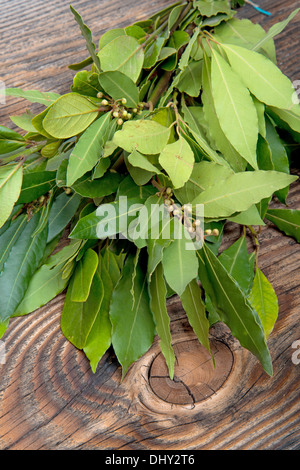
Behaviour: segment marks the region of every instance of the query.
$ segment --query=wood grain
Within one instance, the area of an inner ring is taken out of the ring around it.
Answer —
[[[299,272],[300,264],[300,246],[291,238],[283,236],[270,222],[260,233],[260,267],[273,285],[278,296],[280,311],[278,320],[268,342],[274,366],[274,374],[271,379],[262,370],[257,360],[239,345],[224,325],[218,324],[211,329],[211,341],[228,352],[226,364],[216,371],[226,370],[225,374],[201,373],[188,357],[203,356],[177,297],[172,297],[168,303],[173,341],[178,358],[175,371],[182,394],[177,400],[161,396],[162,382],[156,379],[163,372],[161,380],[166,381],[165,372],[159,358],[159,342],[156,338],[152,348],[131,369],[121,383],[121,370],[111,350],[103,358],[95,374],[91,372],[88,362],[82,352],[75,349],[63,336],[60,329],[60,317],[64,299],[64,293],[33,314],[23,318],[13,318],[3,338],[6,349],[6,363],[0,366],[0,449],[51,449],[175,450],[262,449],[298,449],[300,445],[299,426],[299,366],[292,362],[293,342],[300,339],[299,320],[300,292]],[[0,53],[2,66],[0,79],[7,85],[63,93],[68,92],[73,75],[66,65],[86,57],[85,47],[68,9],[68,2],[59,0],[44,2],[40,0],[2,1]],[[129,0],[92,1],[75,0],[71,3],[81,13],[93,32],[96,41],[106,29],[129,24],[136,20],[145,18],[159,8],[172,2],[158,0],[145,2]],[[299,17],[276,39],[279,66],[293,80],[300,79]],[[272,24],[285,18],[298,5],[296,1],[264,1],[263,7],[273,12],[270,18],[259,15],[247,5],[239,15],[260,22],[267,30]],[[8,97],[6,105],[0,108],[1,124],[13,127],[9,120],[10,115],[23,113],[26,105],[23,100]],[[239,228],[233,224],[227,224],[222,249],[234,242],[239,237]],[[296,182],[292,187],[288,199],[289,207],[299,209],[299,186]],[[209,392],[199,387],[200,382],[210,386],[214,382]],[[248,234],[249,249],[253,242]],[[182,364],[188,373],[185,377]],[[31,106],[34,112],[39,106]]]

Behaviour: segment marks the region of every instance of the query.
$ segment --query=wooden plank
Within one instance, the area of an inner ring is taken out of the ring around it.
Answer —
[[[268,377],[251,354],[242,349],[224,325],[216,325],[211,331],[211,339],[215,352],[220,351],[220,362],[214,375],[209,367],[201,367],[206,358],[187,322],[185,314],[176,297],[170,299],[168,306],[178,363],[176,367],[177,381],[171,384],[159,359],[159,345],[157,338],[149,352],[134,365],[122,383],[120,368],[111,350],[105,355],[96,373],[92,373],[84,354],[73,347],[63,336],[60,329],[60,316],[64,299],[63,294],[35,313],[26,317],[13,319],[3,339],[6,349],[6,363],[0,366],[0,449],[98,449],[147,450],[248,449],[299,449],[299,366],[292,362],[293,342],[300,339],[299,321],[300,289],[299,275],[300,247],[293,239],[284,236],[269,222],[260,235],[260,267],[273,284],[279,299],[280,315],[269,341],[275,376]],[[69,90],[73,74],[66,66],[86,57],[84,43],[70,14],[67,2],[60,0],[48,4],[40,0],[10,0],[2,13],[1,62],[4,66],[0,77],[6,85],[64,93]],[[132,0],[91,2],[75,0],[72,4],[82,15],[92,30],[96,41],[108,29],[129,24],[136,20],[145,18],[159,8],[172,2],[160,0],[145,2]],[[279,67],[293,80],[299,78],[300,49],[297,45],[300,19],[295,19],[277,39]],[[263,7],[273,12],[271,18],[260,15],[247,5],[239,16],[252,18],[268,29],[270,25],[285,18],[297,5],[297,1],[277,1],[264,1]],[[8,97],[6,106],[0,107],[1,123],[13,127],[7,118],[13,114],[21,114],[26,106],[23,100]],[[230,224],[225,230],[223,249],[239,237],[237,226]],[[299,208],[299,186],[297,182],[292,187],[288,200],[291,208]]]

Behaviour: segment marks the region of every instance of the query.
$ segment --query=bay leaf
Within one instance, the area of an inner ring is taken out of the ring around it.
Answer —
[[[213,51],[212,55],[211,74],[211,82],[214,104],[220,125],[226,137],[241,156],[255,169],[257,169],[256,152],[256,148],[258,136],[258,120],[256,110],[250,94],[248,90],[241,80],[238,74],[234,72],[225,60],[217,51]]]
[[[283,232],[287,235],[292,237],[296,239],[299,244],[300,242],[300,210],[292,209],[268,209],[265,215],[265,217],[279,228]]]
[[[103,298],[97,315],[86,341],[85,345],[83,349],[90,362],[91,368],[95,374],[99,362],[111,344],[112,327],[109,315],[111,301],[113,290],[115,286],[101,254],[99,257],[98,270],[100,278],[103,284]]]
[[[99,75],[99,81],[101,85],[105,92],[115,100],[120,100],[123,98],[127,99],[126,107],[133,108],[137,107],[139,100],[139,91],[136,85],[130,77],[119,71],[110,71],[108,72],[104,72]]]
[[[163,266],[165,278],[168,284],[178,295],[182,295],[186,287],[191,281],[197,277],[198,266],[198,262],[195,250],[187,248],[188,243],[192,243],[188,233],[179,220],[174,218],[174,224],[175,230],[178,234],[178,237],[173,240],[170,245],[165,248],[163,252],[162,264]]]
[[[170,129],[152,120],[140,120],[136,121],[126,121],[121,129],[114,134],[113,141],[115,144],[130,153],[136,150],[143,154],[150,155],[157,154],[161,152],[167,144],[170,136]]]
[[[119,71],[123,73],[133,80],[134,84],[137,80],[143,67],[144,57],[144,53],[142,48],[136,39],[127,35],[115,37],[115,38],[99,50],[98,56],[100,60],[101,68],[102,72],[113,71]]]
[[[51,190],[55,186],[56,180],[56,172],[44,171],[35,171],[24,174],[23,179],[21,191],[18,199],[18,203],[28,203],[33,201],[37,199]]]
[[[244,171],[247,163],[237,150],[235,148],[225,134],[222,129],[216,112],[212,90],[211,73],[211,63],[206,53],[204,54],[204,58],[202,79],[203,85],[202,94],[203,108],[204,116],[207,122],[207,137],[214,149],[219,149],[223,155],[225,160],[228,162],[234,171]]]
[[[160,154],[159,158],[159,162],[169,176],[173,184],[174,188],[179,188],[183,186],[189,178],[192,172],[194,163],[194,155],[189,145],[185,139],[181,135],[176,142],[169,144],[164,148]]]
[[[267,105],[279,108],[286,109],[290,108],[293,103],[293,98],[295,91],[289,78],[281,72],[281,70],[271,61],[263,55],[259,53],[239,46],[228,44],[222,44],[222,47],[226,52],[233,70],[239,75],[243,82],[256,98]]]
[[[85,346],[89,335],[96,319],[104,294],[104,288],[98,272],[96,272],[91,286],[89,295],[86,301],[82,302],[73,302],[71,298],[73,289],[73,284],[74,276],[71,280],[67,292],[61,318],[61,328],[64,335],[73,345],[79,349],[83,349]]]
[[[232,215],[236,212],[241,212],[247,210],[251,206],[270,196],[276,191],[297,180],[297,177],[274,171],[268,171],[258,170],[251,172],[244,172],[236,173],[230,176],[220,185],[217,183],[211,186],[196,197],[192,202],[193,205],[200,204],[204,204],[204,216],[212,218],[217,217],[227,217]]]
[[[0,205],[1,209],[0,216],[0,229],[9,217],[13,209],[13,208],[19,197],[22,185],[23,177],[23,171],[22,166],[16,163],[0,166]]]
[[[84,254],[82,258],[78,261],[73,275],[72,284],[71,298],[72,302],[85,302],[89,295],[94,276],[98,266],[98,257],[95,251],[89,248]]]
[[[64,265],[78,248],[78,241],[63,248],[57,253],[49,257],[49,258],[34,274],[31,279],[27,289],[25,295],[15,311],[14,316],[26,315],[45,305],[63,291],[67,287],[69,280],[69,276],[64,278],[62,275]],[[71,266],[70,274],[71,276],[75,264],[72,261]]]
[[[265,371],[270,375],[273,373],[271,357],[266,343],[263,328],[259,316],[233,278],[228,273],[216,256],[215,256],[205,244],[202,249],[198,252],[199,262],[199,275],[201,283],[205,291],[211,300],[220,318],[230,329],[234,337],[238,339],[242,347],[246,348],[254,354],[260,361]]]
[[[8,88],[10,87],[4,89],[0,89],[0,95],[4,94],[7,96],[19,97],[24,99],[32,103],[39,103],[48,106],[55,102],[60,96],[59,94],[51,92],[42,92],[38,90],[25,90],[18,88]]]
[[[250,268],[249,258],[247,249],[247,245],[245,236],[242,236],[228,248],[222,252],[218,258],[229,274],[229,275],[233,277],[243,292],[247,294],[250,291],[252,278]]]
[[[96,53],[96,47],[94,43],[93,43],[91,30],[88,27],[83,21],[83,20],[80,14],[70,5],[71,12],[73,13],[74,17],[80,28],[82,35],[84,38],[86,42],[86,46],[89,53],[92,58],[95,65],[98,70],[100,70],[100,66],[99,59]]]
[[[151,347],[154,337],[155,327],[151,310],[147,282],[147,276],[143,271],[139,264],[135,267],[136,271],[132,287],[132,279],[134,268],[134,263],[133,256],[129,255],[124,266],[122,276],[113,292],[110,310],[110,317],[112,324],[112,344],[117,357],[122,367],[122,373],[123,379],[131,364],[139,359]],[[133,289],[134,302],[131,295],[127,294]]]
[[[22,232],[11,249],[9,255],[6,260],[5,265],[0,277],[0,289],[1,297],[0,318],[3,322],[13,314],[25,295],[27,288],[34,273],[38,267],[43,257],[46,246],[47,234],[47,227],[41,232],[34,236],[33,235],[39,224],[40,220],[40,213],[36,213],[23,228]]]
[[[205,305],[202,299],[201,291],[200,287],[194,278],[186,287],[186,288],[180,297],[181,302],[184,309],[187,315],[188,320],[196,335],[200,343],[211,353],[210,345],[209,340],[209,322],[206,316],[206,312]]]
[[[64,191],[55,199],[49,213],[48,224],[48,232],[47,243],[49,243],[66,228],[69,223],[75,214],[78,208],[81,201],[81,197],[78,194],[74,193],[71,195],[67,195]]]
[[[98,106],[86,97],[75,93],[70,93],[60,97],[58,100],[53,103],[43,120],[43,126],[46,132],[53,137],[63,139],[77,135],[84,131],[96,118],[98,114]]]
[[[272,286],[266,277],[261,270],[257,266],[253,284],[253,286],[249,295],[249,300],[251,304],[258,314],[261,320],[265,334],[265,337],[268,338],[273,329],[278,316],[279,309],[277,296]]]
[[[69,158],[67,173],[67,186],[70,187],[82,176],[93,168],[99,160],[106,141],[106,137],[111,119],[111,113],[105,113],[90,125],[81,136],[75,146]]]
[[[162,265],[159,263],[154,271],[149,284],[150,305],[153,315],[157,333],[160,339],[160,348],[165,358],[169,373],[170,378],[172,381],[174,376],[175,356],[172,344],[172,340],[170,330],[170,318],[167,309],[166,304],[167,290],[164,278]]]

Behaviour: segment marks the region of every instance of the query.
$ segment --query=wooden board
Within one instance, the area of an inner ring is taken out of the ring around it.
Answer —
[[[168,305],[177,360],[174,383],[168,379],[157,339],[147,354],[132,366],[122,383],[121,370],[111,350],[107,352],[94,375],[83,353],[75,349],[63,336],[60,329],[60,317],[64,298],[63,294],[32,315],[12,320],[3,338],[6,351],[6,361],[0,368],[0,449],[22,450],[27,449],[102,449],[141,450],[296,449],[300,446],[299,423],[299,366],[292,360],[296,352],[294,341],[300,340],[299,319],[300,293],[300,246],[291,238],[284,236],[269,222],[259,236],[261,245],[260,267],[272,283],[278,296],[280,311],[278,321],[269,341],[275,376],[267,377],[254,357],[242,348],[224,325],[217,325],[211,329],[211,341],[216,357],[216,370],[212,369],[205,352],[197,342],[177,297],[170,298]],[[41,0],[11,0],[5,2],[1,17],[1,35],[0,45],[2,69],[0,78],[6,85],[64,93],[69,90],[73,75],[66,65],[86,58],[84,43],[72,18],[66,1],[45,2]],[[92,30],[96,41],[108,29],[129,24],[146,17],[171,1],[116,0],[92,2],[75,0],[71,3],[82,15]],[[279,66],[293,80],[300,78],[299,17],[276,39]],[[287,17],[297,6],[297,1],[276,1],[263,1],[263,7],[273,12],[271,18],[258,14],[248,5],[239,15],[259,22],[267,29],[274,23]],[[6,105],[0,107],[1,124],[13,127],[7,117],[24,112],[24,100],[8,98]],[[238,238],[239,230],[235,224],[227,225],[222,248],[228,246]],[[299,209],[299,185],[295,182],[288,197],[289,207]],[[32,111],[37,111],[39,106],[31,106]]]

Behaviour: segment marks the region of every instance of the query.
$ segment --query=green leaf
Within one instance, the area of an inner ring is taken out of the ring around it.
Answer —
[[[249,300],[251,304],[258,314],[261,320],[265,334],[265,336],[267,339],[273,329],[278,316],[279,307],[278,306],[278,300],[275,292],[272,286],[266,277],[259,268],[256,268],[256,272],[253,283],[253,286],[249,295]]]
[[[11,164],[0,167],[0,205],[1,209],[0,216],[0,229],[9,217],[13,209],[13,208],[19,197],[21,189],[23,177],[23,173],[22,166],[16,163],[17,164]]]
[[[211,353],[209,341],[209,322],[206,316],[205,306],[202,299],[200,287],[195,279],[187,285],[185,290],[180,297],[181,302],[184,309],[187,315],[189,322],[193,329],[200,343]]]
[[[258,136],[258,120],[255,106],[248,90],[244,85],[239,77],[218,52],[213,51],[211,70],[211,77],[212,91],[215,109],[222,129],[226,137],[241,156],[255,169],[257,169],[256,152],[256,148]]]
[[[96,164],[101,156],[106,140],[106,138],[111,120],[111,113],[104,114],[90,125],[81,136],[75,146],[70,156],[67,172],[67,186],[70,187],[82,176],[93,168]]]
[[[75,93],[69,93],[59,98],[50,108],[43,120],[43,126],[47,133],[49,133],[52,137],[64,139],[74,136],[84,131],[96,118],[99,111],[98,106],[86,97],[80,95]]]
[[[44,171],[34,171],[23,175],[23,181],[22,188],[18,199],[18,203],[28,203],[37,199],[51,190],[55,186],[56,178],[56,172]]]
[[[101,86],[107,94],[115,100],[119,100],[125,97],[127,101],[126,106],[130,108],[136,108],[139,101],[139,91],[132,79],[123,73],[119,71],[111,71],[109,72],[104,72],[99,75],[99,81]]]
[[[175,356],[172,345],[172,340],[170,330],[170,319],[167,311],[166,304],[167,289],[164,278],[162,265],[159,263],[154,271],[149,284],[150,304],[154,319],[157,333],[160,339],[160,346],[168,367],[170,379],[173,380],[174,374]]]
[[[286,209],[268,209],[266,213],[265,217],[279,228],[283,232],[287,235],[292,237],[296,239],[299,244],[300,242],[300,210]]]
[[[188,180],[192,172],[194,163],[194,155],[191,148],[187,142],[184,138],[180,136],[176,142],[169,144],[163,149],[159,157],[159,162],[160,164],[168,174],[173,184],[174,188],[179,188],[183,186]]]
[[[19,149],[26,146],[27,145],[25,139],[20,135],[16,132],[15,132],[10,129],[3,126],[0,126],[0,155],[4,155]]]
[[[202,80],[203,84],[202,96],[204,116],[205,116],[208,126],[207,134],[212,146],[220,150],[226,160],[230,165],[234,171],[244,171],[247,163],[226,136],[222,129],[216,112],[212,90],[211,73],[211,63],[206,53],[204,55],[204,59]]]
[[[183,92],[193,97],[197,97],[199,96],[202,83],[201,77],[202,75],[202,71],[203,61],[192,61],[191,60],[180,77],[180,79],[176,87],[179,91]]]
[[[77,194],[67,195],[64,191],[55,199],[53,204],[50,210],[48,222],[48,234],[47,243],[49,243],[66,228],[69,222],[71,221],[77,210],[81,201],[81,197]]]
[[[43,92],[36,90],[24,90],[17,88],[7,88],[0,91],[0,95],[5,94],[6,96],[10,96],[19,97],[27,100],[32,103],[39,103],[48,106],[55,102],[60,96],[59,94],[51,92]]]
[[[6,260],[4,268],[0,276],[0,292],[1,296],[0,319],[4,321],[12,315],[23,298],[29,285],[31,279],[35,271],[38,267],[43,257],[46,245],[47,233],[47,227],[41,232],[34,236],[33,235],[40,222],[40,214],[36,213],[23,229],[21,234],[11,249],[9,255]]]
[[[122,179],[122,175],[114,171],[110,171],[106,173],[105,172],[104,176],[98,179],[91,179],[90,173],[84,176],[71,186],[78,194],[84,197],[93,198],[98,198],[110,195],[116,192]]]
[[[192,204],[204,204],[204,216],[212,218],[219,217],[227,217],[237,212],[241,212],[246,210],[253,205],[270,196],[276,191],[287,186],[298,179],[297,177],[274,171],[268,171],[259,170],[255,171],[236,173],[230,176],[220,185],[218,182],[204,191],[192,201]]]
[[[99,59],[96,53],[96,48],[94,43],[93,42],[92,38],[92,34],[90,30],[87,26],[83,21],[82,18],[78,12],[70,5],[71,12],[73,13],[74,17],[80,28],[82,35],[84,38],[86,42],[86,46],[92,58],[94,63],[98,70],[100,70],[100,64]]]
[[[148,172],[156,174],[159,174],[160,172],[149,160],[146,156],[135,150],[128,156],[128,160],[131,165],[135,167],[140,168],[147,171]]]
[[[150,282],[154,271],[162,260],[163,256],[164,249],[169,246],[172,242],[170,238],[171,230],[171,221],[170,217],[164,217],[158,225],[157,235],[153,237],[153,235],[149,238],[147,246],[148,258],[147,268],[149,280]]]
[[[137,121],[128,121],[124,123],[122,130],[118,131],[114,134],[113,141],[115,144],[130,153],[136,150],[143,154],[149,155],[158,154],[164,149],[168,142],[170,135],[170,129],[152,120],[141,120]]]
[[[144,69],[150,69],[155,66],[155,65],[159,59],[159,56],[164,44],[166,39],[163,37],[158,37],[147,49],[146,47],[143,66]]]
[[[268,117],[266,115],[266,139],[268,143],[271,155],[272,168],[271,169],[288,174],[290,173],[290,168],[289,159],[284,144],[279,135],[275,127]],[[276,192],[276,196],[282,203],[286,204],[286,198],[288,194],[289,190],[289,186]]]
[[[98,272],[96,272],[94,276],[89,295],[85,302],[73,302],[72,297],[74,278],[73,276],[71,280],[67,292],[61,318],[61,328],[64,335],[71,343],[79,349],[83,349],[85,346],[88,338],[98,314],[104,294],[104,289],[102,280],[101,280]]]
[[[72,281],[72,285],[71,298],[72,302],[85,302],[89,296],[92,283],[94,276],[98,266],[98,257],[95,251],[88,249],[84,254],[82,258],[78,261],[76,267],[73,277]]]
[[[127,35],[126,34],[125,29],[121,28],[114,28],[116,29],[111,29],[105,32],[101,37],[99,41],[99,50],[104,48],[105,46],[118,37]]]
[[[265,36],[258,41],[257,42],[252,48],[255,51],[257,51],[262,47],[271,39],[277,35],[281,33],[291,20],[297,15],[300,10],[300,8],[298,8],[290,14],[288,18],[271,26],[269,30]]]
[[[226,269],[229,275],[233,277],[243,292],[246,294],[248,293],[251,287],[251,283],[252,279],[246,240],[245,236],[242,236],[234,243],[228,248],[222,252],[218,259]]]
[[[288,126],[296,132],[300,133],[300,107],[299,105],[295,105],[289,109],[284,110],[271,107],[268,110],[272,118],[275,114],[275,118],[278,117],[283,121],[288,124]]]
[[[212,162],[203,161],[195,164],[191,175],[189,179],[182,188],[175,189],[174,193],[176,197],[183,204],[188,204],[192,202],[196,197],[206,189],[214,185],[216,181],[220,182],[226,179],[230,176],[234,174],[233,170],[225,166]]]
[[[21,234],[23,229],[27,222],[27,215],[23,214],[18,217],[14,220],[12,222],[9,226],[0,236],[0,274],[5,266],[4,265],[12,247],[16,242]],[[2,228],[5,229],[5,226]]]
[[[112,340],[112,344],[117,357],[122,367],[124,377],[130,365],[142,356],[151,347],[154,337],[155,327],[151,310],[147,282],[147,277],[139,264],[135,268],[133,256],[129,255],[124,266],[122,276],[113,293],[110,311],[110,317],[113,327]],[[133,290],[133,300],[131,295],[127,295]],[[134,267],[136,270],[134,279],[133,280]]]
[[[174,218],[174,230],[178,237],[173,240],[170,245],[164,249],[162,261],[165,277],[168,284],[178,295],[182,295],[186,287],[191,281],[197,277],[198,266],[198,262],[195,250],[193,249],[189,249],[189,244],[192,243],[189,234],[185,228],[177,218]]]
[[[73,82],[71,89],[72,92],[96,98],[99,91],[102,91],[98,80],[99,74],[93,71],[82,70],[77,73],[74,77]]]
[[[233,18],[228,21],[224,22],[215,29],[215,35],[214,35],[219,42],[238,45],[250,49],[254,48],[258,41],[266,37],[266,32],[260,24],[254,23],[248,19],[243,19]],[[276,62],[276,54],[274,42],[271,37],[258,49],[265,53],[274,62]]]
[[[0,323],[0,340],[1,338],[4,334],[7,329],[7,328],[9,324],[9,319],[5,320],[7,321],[1,322]]]
[[[204,16],[209,17],[217,15],[219,13],[230,13],[230,8],[227,1],[223,0],[217,0],[213,1],[194,1],[195,7],[197,7],[203,17]]]
[[[257,313],[250,304],[248,300],[235,281],[216,257],[205,244],[202,249],[198,252],[199,262],[199,275],[201,283],[205,291],[210,298],[220,318],[230,329],[234,337],[238,339],[242,347],[246,348],[254,354],[260,361],[265,371],[272,376],[272,364],[269,351],[266,343],[263,328],[259,317]]]
[[[155,188],[152,186],[148,188],[146,187],[139,187],[134,184],[134,187],[123,194],[118,194],[129,198],[125,201],[118,198],[114,203],[103,204],[95,211],[79,220],[75,227],[69,236],[69,238],[80,239],[98,239],[100,232],[104,234],[102,238],[113,237],[119,233],[126,233],[132,217],[137,217],[138,210],[148,197],[155,192]]]
[[[106,266],[105,262],[101,254],[99,257],[98,271],[103,284],[103,291],[104,293],[100,308],[90,332],[88,336],[84,347],[84,351],[90,362],[92,370],[95,373],[99,362],[104,354],[111,345],[111,341],[112,327],[109,314],[112,295],[115,285]]]
[[[14,312],[14,316],[25,315],[34,311],[47,303],[63,291],[67,286],[74,266],[74,262],[70,263],[72,269],[67,277],[63,278],[62,274],[65,263],[71,258],[78,249],[79,243],[76,241],[65,247],[57,253],[53,255],[36,271],[31,279],[24,297],[22,301]]]
[[[286,109],[290,108],[293,103],[293,96],[295,91],[289,78],[283,74],[279,68],[271,61],[260,53],[246,49],[242,47],[228,44],[222,44],[222,47],[226,52],[233,70],[239,75],[243,82],[257,99],[266,104],[272,106],[279,108]]]
[[[102,72],[113,71],[120,71],[136,82],[142,69],[144,60],[144,54],[143,49],[135,38],[128,36],[122,36],[117,37],[111,41],[99,51],[98,55],[100,60],[101,68]]]
[[[256,205],[252,205],[249,209],[232,216],[228,218],[228,222],[229,221],[242,225],[254,225],[261,226],[265,225],[265,224]]]
[[[93,60],[91,56],[79,62],[69,65],[68,68],[75,71],[80,70],[92,64],[93,64]]]

